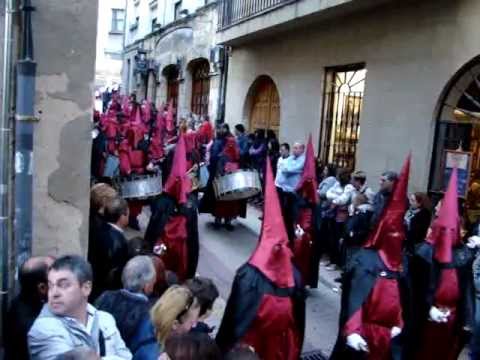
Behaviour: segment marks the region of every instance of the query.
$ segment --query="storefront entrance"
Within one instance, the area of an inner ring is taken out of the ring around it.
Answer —
[[[447,157],[454,153],[469,160],[460,166],[464,168],[465,193],[460,195],[465,199],[465,210],[469,221],[474,223],[480,216],[480,55],[468,63],[458,71],[448,84],[442,95],[438,112],[429,189],[434,196],[444,191],[448,177],[448,165]]]

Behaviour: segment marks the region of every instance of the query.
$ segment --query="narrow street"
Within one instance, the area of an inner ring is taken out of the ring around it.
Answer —
[[[198,270],[199,275],[213,278],[218,287],[221,297],[215,305],[214,313],[209,324],[217,326],[222,316],[236,269],[246,261],[254,249],[259,235],[261,223],[259,218],[261,212],[249,206],[247,218],[238,220],[235,225],[235,231],[229,232],[223,229],[214,231],[211,225],[212,217],[203,214],[199,216],[200,247],[200,260]],[[321,276],[318,289],[310,291],[307,301],[306,330],[306,336],[304,346],[304,352],[316,350],[321,350],[323,354],[328,355],[331,351],[335,343],[340,302],[339,294],[332,289],[335,285],[333,280],[338,274],[326,271],[322,266],[321,271]]]

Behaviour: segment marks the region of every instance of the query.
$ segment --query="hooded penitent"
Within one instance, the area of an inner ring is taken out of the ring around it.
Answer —
[[[185,204],[187,201],[187,197],[191,190],[191,182],[190,178],[187,174],[187,166],[186,151],[184,135],[180,135],[177,145],[176,145],[172,168],[165,186],[164,191],[176,200],[178,204]]]
[[[458,211],[457,178],[457,169],[454,169],[451,176],[448,187],[442,202],[441,207],[432,225],[426,240],[434,247],[434,258],[440,263],[452,263],[452,248],[460,244],[460,221]]]
[[[407,204],[407,193],[410,163],[410,154],[404,164],[398,181],[394,186],[393,195],[377,225],[370,235],[364,248],[357,250],[348,260],[342,282],[342,305],[340,317],[340,331],[336,346],[331,356],[332,360],[366,359],[371,360],[387,360],[401,358],[403,349],[403,342],[404,337],[398,336],[404,327],[405,308],[404,301],[409,293],[404,268],[404,261],[402,245],[405,238],[405,232],[403,228],[403,220]],[[368,344],[368,352],[354,351],[349,343],[349,339],[359,336]],[[392,330],[396,335],[392,337]]]
[[[309,202],[313,204],[318,204],[318,195],[317,190],[318,186],[316,176],[316,170],[314,150],[312,141],[312,137],[310,134],[307,146],[305,156],[305,163],[304,168],[301,179],[296,189],[297,193]]]
[[[220,329],[217,338],[217,342],[224,352],[239,342],[253,347],[263,360],[295,360],[299,359],[303,339],[304,319],[304,302],[303,291],[299,288],[300,281],[291,261],[292,254],[288,246],[288,240],[281,214],[280,206],[273,180],[271,166],[268,161],[266,172],[264,218],[259,243],[249,261],[237,271]]]
[[[403,166],[398,180],[396,183],[391,199],[374,230],[370,235],[367,240],[365,247],[378,250],[379,254],[387,268],[392,271],[399,271],[401,267],[403,258],[402,251],[403,243],[405,238],[404,219],[404,215],[407,209],[407,196],[409,173],[410,169],[411,155],[409,155],[406,160]]]
[[[474,309],[473,305],[474,293],[472,286],[472,252],[461,243],[460,222],[458,207],[457,180],[457,169],[453,169],[449,184],[436,218],[431,226],[430,231],[425,242],[418,247],[416,253],[419,257],[422,267],[418,269],[418,276],[422,277],[424,286],[417,288],[415,305],[421,309],[423,313],[418,316],[421,320],[418,327],[422,332],[415,359],[440,359],[451,360],[458,359],[460,353],[465,344],[465,339],[462,328],[473,328]],[[447,321],[439,323],[428,318],[435,310],[449,313]]]
[[[292,261],[292,253],[288,245],[288,239],[277,194],[274,183],[270,162],[268,160],[267,165],[264,204],[264,213],[261,233],[259,242],[256,249],[248,262],[255,267],[261,272],[273,283],[280,288],[288,288],[294,286],[294,281]]]
[[[174,114],[173,101],[172,99],[169,103],[167,112],[165,120],[166,124],[166,131],[171,134],[175,129],[174,120]]]
[[[185,145],[183,136],[180,136],[175,151],[172,168],[164,188],[164,193],[157,201],[156,211],[152,216],[144,238],[151,244],[154,249],[166,248],[162,255],[162,259],[167,269],[173,271],[181,282],[195,275],[198,259],[198,228],[197,211],[193,202],[189,201],[189,195],[191,191],[191,181],[186,173],[187,167]]]
[[[301,179],[297,187],[297,194],[300,196],[294,212],[294,226],[302,228],[303,234],[294,238],[293,243],[294,262],[302,275],[304,283],[317,288],[318,276],[314,272],[318,273],[318,266],[317,261],[314,256],[314,241],[316,241],[314,221],[315,220],[314,213],[315,208],[318,202],[317,185],[315,165],[315,159],[312,138],[310,134],[306,152],[305,159],[305,163]]]

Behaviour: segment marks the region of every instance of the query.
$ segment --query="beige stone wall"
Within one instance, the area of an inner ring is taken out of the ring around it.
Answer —
[[[97,17],[97,0],[63,0],[36,4],[37,10],[33,16],[35,47],[35,57],[38,64],[36,90],[36,111],[41,120],[35,127],[34,150],[34,204],[33,253],[40,254],[86,253],[88,238],[89,193],[90,171],[91,137],[90,133],[93,104],[92,90],[94,78]]]
[[[126,64],[128,58],[131,62],[133,72],[135,50],[140,47],[146,50],[148,58],[153,58],[159,65],[160,74],[156,79],[159,83],[156,88],[156,95],[154,100],[157,106],[166,103],[167,93],[167,81],[162,72],[166,67],[177,64],[177,60],[180,60],[180,78],[178,100],[178,111],[179,117],[189,116],[191,109],[192,83],[191,65],[192,61],[200,59],[210,60],[210,51],[216,45],[217,15],[216,7],[211,5],[198,10],[196,14],[190,18],[177,22],[160,34],[147,38],[127,48],[124,54],[124,83],[127,83]],[[217,112],[220,77],[219,72],[215,73],[211,72],[210,82],[209,115],[214,120]],[[143,83],[131,74],[130,92],[136,90],[139,99],[144,99]]]
[[[227,92],[226,118],[229,123],[247,122],[244,105],[248,89],[257,77],[264,74],[271,76],[278,88],[281,104],[281,141],[293,142],[298,139],[305,139],[311,131],[317,149],[320,126],[324,73],[324,67],[362,62],[366,62],[367,74],[364,107],[361,119],[361,134],[357,158],[357,168],[365,170],[371,177],[371,183],[376,186],[379,173],[386,169],[399,169],[407,152],[411,149],[413,153],[411,184],[412,190],[427,190],[435,124],[435,110],[439,96],[450,77],[465,63],[480,53],[478,19],[480,15],[480,2],[474,0],[444,1],[405,2],[378,8],[368,12],[317,24],[280,34],[275,37],[248,43],[240,47],[234,47],[230,62]]]

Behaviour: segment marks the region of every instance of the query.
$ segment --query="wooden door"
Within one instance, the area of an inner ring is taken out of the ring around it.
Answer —
[[[192,95],[191,110],[193,114],[207,116],[208,114],[209,97],[210,89],[209,69],[210,67],[208,61],[203,61],[194,68],[193,74]]]
[[[173,102],[174,116],[175,121],[177,118],[178,98],[178,92],[179,84],[177,79],[170,79],[168,80],[167,89],[167,104],[169,104],[171,100]]]
[[[275,85],[271,79],[267,77],[258,80],[258,83],[255,88],[253,96],[252,107],[250,118],[250,131],[254,131],[257,129],[271,129],[278,135],[280,124],[280,101],[278,92]]]

